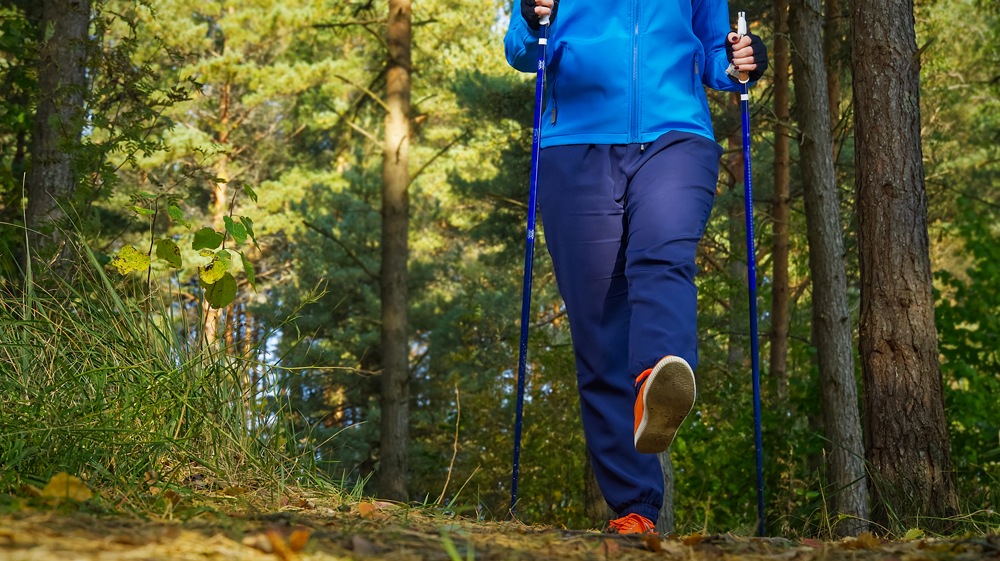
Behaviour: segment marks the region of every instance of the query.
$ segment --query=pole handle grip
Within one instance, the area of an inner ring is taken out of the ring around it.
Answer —
[[[547,14],[540,17],[539,20],[540,25],[546,26],[549,25],[550,21],[550,15],[552,14]]]
[[[741,38],[747,34],[747,25],[744,11],[738,12],[737,35]],[[749,82],[749,73],[740,71],[739,74],[739,82],[744,84]]]

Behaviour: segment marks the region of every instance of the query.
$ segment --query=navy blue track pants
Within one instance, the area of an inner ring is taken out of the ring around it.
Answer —
[[[680,356],[697,367],[696,249],[713,207],[722,148],[710,139],[690,133],[670,132],[647,145],[572,145],[547,147],[541,151],[538,195],[547,246],[553,260],[557,283],[566,305],[574,347],[585,436],[597,481],[610,507],[621,517],[634,512],[656,522],[662,502],[664,480],[657,456],[638,453],[633,446],[635,378],[667,355]]]

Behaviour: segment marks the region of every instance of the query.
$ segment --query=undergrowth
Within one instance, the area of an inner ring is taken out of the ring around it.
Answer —
[[[16,492],[26,484],[43,485],[53,474],[64,471],[78,476],[117,505],[141,508],[156,498],[144,492],[150,485],[188,487],[209,485],[274,490],[276,501],[286,487],[320,487],[336,493],[336,487],[324,478],[310,439],[294,431],[290,407],[269,384],[274,372],[260,363],[268,337],[263,337],[251,348],[206,342],[193,322],[201,320],[202,305],[188,305],[178,293],[176,278],[167,280],[149,296],[141,286],[129,295],[129,284],[103,268],[90,248],[74,245],[78,264],[71,272],[44,270],[21,287],[0,286],[0,492]]]

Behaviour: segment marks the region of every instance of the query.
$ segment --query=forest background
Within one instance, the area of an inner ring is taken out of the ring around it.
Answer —
[[[0,4],[0,272],[2,287],[0,490],[44,481],[60,470],[79,474],[99,488],[138,489],[151,477],[189,484],[192,470],[205,469],[232,485],[315,484],[324,480],[375,495],[395,495],[399,484],[376,477],[391,451],[383,436],[383,293],[383,156],[388,124],[387,3],[375,0],[137,1],[62,2],[6,0]],[[485,519],[504,518],[508,507],[524,228],[530,160],[533,77],[508,68],[500,46],[511,8],[505,1],[423,0],[413,3],[407,187],[408,195],[407,374],[404,500],[442,504]],[[959,507],[949,514],[977,528],[999,528],[1000,464],[999,246],[996,242],[1000,186],[1000,12],[990,0],[918,0],[913,10],[921,69],[920,103],[929,236],[944,396]],[[813,322],[813,295],[800,153],[803,86],[792,80],[789,117],[780,117],[771,69],[753,90],[753,148],[764,414],[763,422],[768,532],[800,536],[830,533],[845,517],[831,507],[842,489],[831,482]],[[730,94],[707,91],[718,140],[725,147],[714,213],[699,251],[699,401],[669,454],[676,529],[753,533],[756,515],[738,109]],[[536,257],[519,514],[524,521],[589,527],[608,519],[589,469],[580,419],[569,330],[541,233]],[[848,6],[827,0],[823,35],[853,353],[857,356],[860,285]],[[790,140],[786,335],[774,327],[774,146],[785,129]],[[32,219],[32,173],[62,162],[72,184],[57,213]],[[83,6],[86,32],[60,46],[83,62],[77,78],[45,83],[46,69],[74,8]],[[729,9],[748,11],[752,31],[774,45],[776,3],[749,0]],[[923,523],[900,511],[882,519],[882,531],[897,532]],[[43,128],[60,131],[51,154],[32,149]],[[787,348],[787,365],[779,370],[769,357],[776,340]],[[54,88],[62,91],[61,106],[37,118]],[[855,380],[860,389],[862,361],[854,357]],[[215,240],[204,228],[227,234]]]

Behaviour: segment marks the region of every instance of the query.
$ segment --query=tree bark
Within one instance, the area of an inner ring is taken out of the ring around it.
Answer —
[[[840,535],[855,535],[866,529],[868,514],[862,441],[853,355],[842,232],[839,216],[840,208],[832,155],[833,145],[822,46],[821,0],[791,0],[789,22],[790,36],[795,45],[795,54],[792,58],[800,131],[800,149],[809,249],[809,262],[813,283],[812,318],[823,399],[822,407],[828,446],[828,480],[833,485],[834,510],[851,517],[838,524],[837,530]]]
[[[669,449],[658,454],[658,456],[664,477],[664,485],[663,502],[659,513],[659,517],[655,527],[656,532],[662,535],[669,535],[674,533],[674,472]]]
[[[921,525],[935,524],[934,518],[954,513],[957,503],[943,400],[943,385],[939,362],[928,250],[927,203],[922,165],[919,102],[919,55],[915,40],[913,6],[910,0],[868,0],[851,6],[852,67],[855,114],[856,193],[860,254],[861,294],[860,344],[864,389],[866,456],[873,470],[874,520],[889,528],[892,512],[906,528],[919,515]]]
[[[38,63],[38,90],[41,94],[33,120],[34,126],[31,143],[31,167],[26,179],[28,200],[26,211],[26,219],[29,232],[37,232],[40,227],[66,217],[60,205],[68,204],[76,189],[75,178],[71,168],[71,161],[62,143],[77,142],[81,131],[84,96],[88,33],[90,17],[90,6],[88,0],[43,0],[40,28],[46,35],[40,43],[40,55]],[[36,251],[43,242],[37,234],[30,234],[30,243]],[[58,240],[58,230],[52,235]]]
[[[387,42],[389,50],[386,102],[389,111],[386,117],[383,153],[381,265],[380,281],[382,314],[381,435],[379,478],[379,493],[388,499],[405,500],[407,495],[408,387],[409,380],[407,264],[408,258],[408,172],[411,50],[411,0],[390,0]]]
[[[841,63],[839,54],[842,37],[841,9],[840,0],[825,0],[825,12],[823,36],[823,47],[827,81],[827,88],[831,125],[831,130],[835,130],[840,120]],[[834,163],[837,159],[837,154],[834,152]]]
[[[773,71],[774,91],[773,96],[776,121],[774,147],[772,219],[772,297],[770,347],[770,375],[776,384],[779,403],[787,400],[787,368],[790,288],[788,267],[789,259],[790,182],[789,131],[786,125],[790,119],[788,98],[789,80],[789,55],[787,33],[787,10],[788,0],[775,0],[773,5],[774,17]]]

